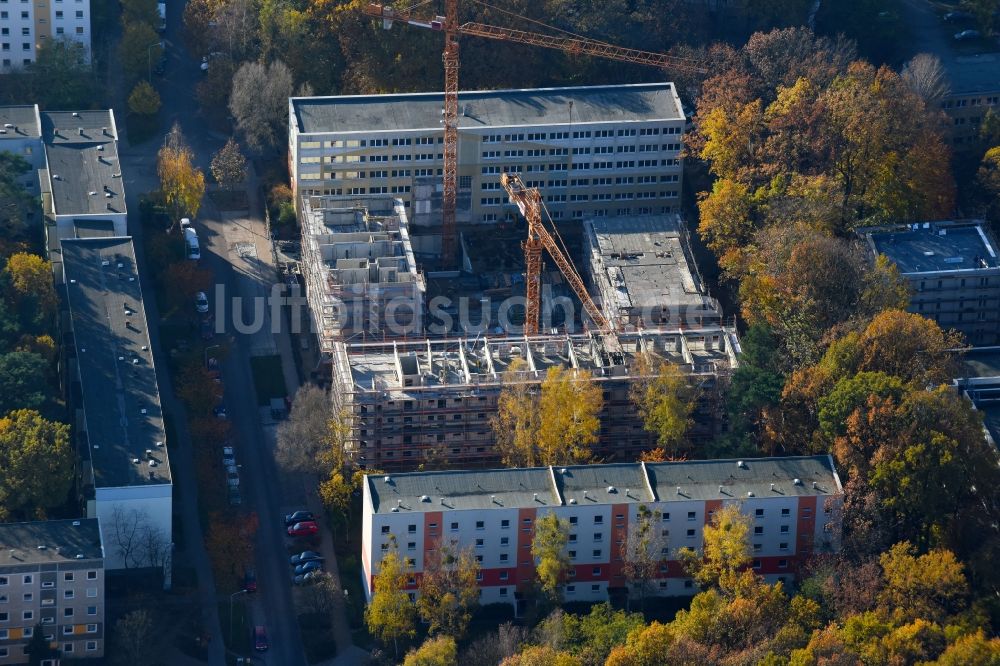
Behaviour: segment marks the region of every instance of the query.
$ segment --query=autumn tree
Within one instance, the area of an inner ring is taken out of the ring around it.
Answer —
[[[271,63],[247,62],[240,67],[233,78],[229,102],[229,108],[235,120],[235,124],[252,150],[260,152],[281,146],[287,127],[287,101],[293,90],[293,76],[287,66],[278,59]]]
[[[163,52],[162,43],[152,23],[140,22],[132,22],[125,25],[119,48],[119,57],[127,79],[130,82],[140,79],[143,74],[147,74],[149,63],[159,60]]]
[[[454,638],[447,635],[442,635],[427,639],[422,645],[409,651],[403,662],[403,666],[457,666],[457,646]]]
[[[194,165],[194,158],[191,149],[185,144],[179,125],[175,124],[163,146],[158,153],[157,170],[163,195],[168,206],[171,210],[172,218],[175,224],[184,216],[195,216],[200,208],[201,200],[205,192],[205,181],[203,172]]]
[[[44,510],[59,506],[66,502],[74,477],[74,460],[68,425],[45,420],[38,412],[30,410],[16,410],[0,418],[0,519],[9,519],[13,516],[30,517],[44,515]]]
[[[172,307],[179,310],[194,309],[194,296],[199,292],[210,293],[214,278],[211,271],[187,260],[170,264],[164,272],[165,283],[172,286],[166,297]]]
[[[897,620],[903,622],[918,619],[925,619],[941,623],[948,617],[963,609],[968,595],[968,586],[961,563],[957,561],[953,553],[947,550],[935,549],[918,556],[912,545],[906,542],[896,544],[880,557],[885,586],[880,596],[880,602],[886,605]]]
[[[655,621],[648,625],[634,630],[623,645],[616,646],[610,653],[606,661],[606,666],[658,666],[663,663],[668,663],[667,658],[675,641],[675,635],[668,625]]]
[[[537,439],[540,419],[537,395],[532,385],[522,377],[528,372],[526,360],[515,358],[508,367],[503,376],[504,387],[498,398],[497,412],[491,418],[491,426],[497,442],[497,448],[504,465],[511,467],[534,467],[542,464]]]
[[[500,666],[583,666],[580,659],[566,652],[556,650],[548,646],[527,646],[520,652],[501,661]]]
[[[221,396],[221,388],[212,375],[199,360],[193,360],[182,365],[177,374],[174,387],[177,395],[191,414],[197,417],[208,417]]]
[[[9,275],[17,300],[29,308],[38,309],[43,317],[47,319],[54,314],[57,300],[53,284],[53,277],[51,264],[40,256],[23,252],[13,254],[7,261],[6,271]]]
[[[365,610],[365,619],[369,632],[383,642],[392,641],[395,653],[398,658],[398,639],[415,636],[415,606],[410,601],[405,589],[409,575],[408,568],[399,554],[393,539],[390,548],[382,554],[374,582],[372,599]]]
[[[224,190],[234,190],[244,183],[247,177],[247,160],[240,150],[239,146],[232,137],[226,143],[213,157],[211,163],[211,171],[214,178]]]
[[[151,84],[145,81],[140,81],[133,89],[128,98],[128,106],[131,112],[143,116],[154,116],[159,110],[161,106],[161,100],[159,94]]]
[[[113,638],[112,642],[114,646],[115,663],[126,664],[148,663],[155,660],[159,650],[161,633],[156,622],[148,610],[139,609],[130,612],[121,617],[114,625]]]
[[[731,590],[737,585],[741,572],[750,562],[749,536],[751,523],[750,518],[742,513],[738,505],[730,504],[716,511],[710,524],[705,526],[703,533],[703,552],[700,554],[690,548],[683,548],[680,552],[680,560],[689,574],[701,587],[716,587],[726,590]]]
[[[637,356],[634,372],[637,377],[630,390],[630,398],[637,408],[646,430],[656,436],[658,447],[666,450],[669,455],[676,456],[685,451],[684,441],[688,430],[693,421],[691,417],[696,405],[698,390],[692,386],[690,380],[677,366],[657,357],[649,351]]]
[[[569,521],[560,519],[556,513],[549,512],[535,520],[535,529],[531,549],[532,555],[536,560],[536,574],[543,593],[554,602],[560,600],[562,595],[562,586],[570,566],[570,562],[566,548],[569,537]]]
[[[122,0],[121,4],[122,10],[122,22],[125,27],[134,23],[144,23],[151,26],[156,26],[159,21],[159,17],[156,0]]]
[[[343,592],[332,575],[326,572],[317,572],[317,574],[310,578],[308,585],[302,586],[298,596],[297,605],[305,612],[326,615],[332,613],[343,596]]]
[[[22,156],[6,151],[0,151],[0,230],[6,239],[14,239],[22,237],[27,228],[27,215],[33,204],[33,199],[20,182],[21,177],[31,170],[31,166]]]
[[[433,554],[426,557],[417,600],[417,610],[423,622],[427,623],[430,635],[442,634],[459,640],[465,633],[479,598],[477,578],[479,567],[474,554],[471,549],[457,550],[443,543]]]
[[[242,572],[244,566],[254,561],[254,538],[258,526],[255,514],[241,521],[235,521],[221,511],[211,511],[208,517],[208,525],[205,531],[205,547],[209,554],[214,569],[217,581],[225,580],[235,584]]]
[[[647,591],[659,572],[660,564],[668,559],[665,552],[669,546],[660,528],[661,512],[657,510],[652,511],[644,505],[638,507],[635,524],[629,529],[627,537],[620,546],[624,576],[638,594],[643,610]]]
[[[554,365],[548,369],[540,389],[538,434],[541,464],[547,465],[588,462],[591,458],[591,447],[596,443],[600,425],[598,416],[603,406],[601,390],[588,371],[570,371]]]
[[[777,340],[770,328],[762,323],[750,327],[742,337],[741,344],[743,351],[739,365],[732,375],[727,396],[727,408],[730,425],[727,447],[730,453],[738,453],[744,450],[758,451],[765,441],[767,420],[780,402],[785,379]]]
[[[294,395],[289,415],[277,428],[276,461],[288,471],[327,474],[333,469],[345,468],[344,447],[349,431],[349,415],[345,413],[334,413],[330,397],[325,390],[313,384],[306,384],[299,388]]]

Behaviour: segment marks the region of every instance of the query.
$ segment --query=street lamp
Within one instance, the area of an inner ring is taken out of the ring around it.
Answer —
[[[155,47],[163,48],[164,44],[161,40],[157,42],[152,44],[147,47],[147,79],[150,84],[151,82],[151,49]]]
[[[248,589],[242,589],[230,595],[229,606],[229,617],[230,621],[229,626],[229,631],[230,645],[233,646],[233,601],[235,597],[241,594],[248,593]]]

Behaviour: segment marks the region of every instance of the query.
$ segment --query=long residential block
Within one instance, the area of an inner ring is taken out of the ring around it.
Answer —
[[[618,215],[680,212],[682,134],[687,120],[673,83],[459,92],[458,219],[459,223],[490,223],[518,217],[500,185],[501,172],[520,172],[528,187],[539,187],[553,219],[580,219]],[[289,168],[298,206],[300,195],[390,194],[402,199],[415,226],[440,224],[443,135],[441,121],[444,93],[414,93],[410,94],[291,98],[289,102]]]
[[[407,587],[414,598],[428,557],[443,547],[472,550],[479,564],[480,599],[483,604],[506,601],[520,610],[527,590],[535,580],[535,561],[530,551],[537,519],[553,512],[570,525],[566,554],[572,564],[563,590],[566,601],[598,601],[634,590],[624,575],[623,545],[636,525],[641,506],[651,512],[662,558],[650,592],[665,596],[693,595],[697,588],[678,562],[679,549],[702,550],[704,528],[721,507],[734,504],[751,519],[750,542],[752,568],[771,582],[792,580],[801,564],[813,553],[839,551],[843,489],[831,457],[826,456],[599,465],[367,475],[363,491],[362,560],[366,596],[370,599],[382,556],[395,544],[411,572]]]
[[[160,398],[132,238],[110,236],[62,240],[61,244],[63,279],[69,310],[72,342],[67,374],[72,400],[76,408],[75,427],[79,457],[81,499],[89,516],[100,519],[107,569],[162,567],[168,562],[172,540],[172,482]]]
[[[36,62],[40,51],[52,40],[74,41],[83,45],[85,58],[89,61],[91,52],[90,0],[36,0],[32,2],[5,0],[0,3],[0,25],[3,29],[0,33],[0,73],[8,73],[13,70],[29,67]]]
[[[602,391],[603,406],[597,454],[608,460],[631,461],[656,444],[652,434],[645,430],[628,392],[638,377],[636,364],[639,353],[648,353],[675,365],[702,389],[690,436],[695,441],[705,441],[718,435],[722,427],[720,389],[725,377],[737,366],[739,343],[734,329],[718,326],[692,329],[650,330],[619,334],[611,346],[603,336],[590,334],[519,337],[489,337],[367,343],[336,342],[332,362],[334,407],[346,413],[351,425],[348,447],[355,463],[365,468],[410,471],[423,464],[470,467],[495,465],[500,461],[490,420],[497,412],[497,400],[505,387],[515,382],[538,388],[550,367],[557,366],[570,371],[586,371]]]
[[[79,519],[0,524],[0,664],[28,664],[29,656],[25,651],[39,626],[48,644],[57,649],[66,661],[104,656],[106,634],[104,553],[101,533],[97,519]]]
[[[974,220],[930,222],[862,229],[873,255],[882,254],[895,263],[903,277],[909,281],[912,293],[909,310],[932,319],[946,329],[953,328],[965,334],[967,342],[974,346],[991,346],[1000,344],[1000,258],[997,253],[997,245],[984,222]]]

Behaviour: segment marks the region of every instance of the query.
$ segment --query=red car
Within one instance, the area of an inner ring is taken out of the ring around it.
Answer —
[[[289,536],[308,536],[315,535],[318,531],[318,525],[313,521],[302,521],[304,522],[299,522],[287,528],[287,532]]]
[[[268,650],[269,644],[265,627],[260,625],[254,627],[253,632],[254,649],[259,652],[262,652]]]

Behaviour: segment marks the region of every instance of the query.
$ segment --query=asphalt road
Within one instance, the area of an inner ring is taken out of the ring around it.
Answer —
[[[255,656],[255,663],[294,666],[306,663],[293,607],[285,537],[281,522],[283,504],[274,459],[261,423],[249,365],[249,345],[246,336],[230,332],[230,353],[224,363],[225,400],[229,417],[233,422],[237,441],[245,512],[256,511],[260,524],[256,546],[257,594],[247,595],[254,623],[266,625],[271,645],[268,651]],[[188,55],[183,47],[182,30],[183,0],[167,0],[167,66],[163,77],[153,77],[163,103],[160,116],[164,131],[178,121],[199,165],[208,173],[211,156],[228,138],[211,132],[198,115],[194,92],[203,75],[199,68],[200,54]],[[195,222],[202,244],[202,263],[231,294],[258,288],[256,277],[234,269],[221,218],[207,199]],[[160,141],[153,139],[123,151],[131,210],[138,215],[138,195],[156,188],[155,163]],[[215,636],[210,649],[210,664],[223,664],[221,632],[229,629],[219,624],[215,601],[227,602],[228,598],[212,596],[211,578],[204,549],[199,547],[200,557],[195,562],[202,585],[203,613],[208,630]],[[187,465],[181,476],[190,492],[183,492],[187,498],[194,497],[189,438],[185,435],[180,443],[187,446],[186,454],[175,457],[175,464]],[[182,506],[189,542],[201,540],[196,507],[190,500]],[[263,234],[263,222],[249,220],[256,233]],[[141,230],[136,222],[131,231],[141,246]],[[162,392],[173,402],[168,377]],[[124,107],[116,110],[120,124],[125,117]],[[159,318],[154,305],[149,318]]]

